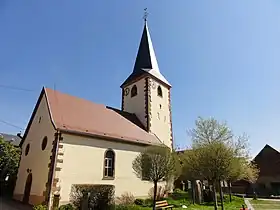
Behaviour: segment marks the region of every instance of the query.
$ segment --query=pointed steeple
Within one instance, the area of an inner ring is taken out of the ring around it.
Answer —
[[[122,87],[126,84],[135,79],[136,79],[144,74],[149,74],[156,78],[162,82],[169,86],[171,86],[169,83],[160,72],[159,69],[156,57],[151,38],[149,31],[147,21],[145,16],[145,20],[144,27],[139,47],[133,71],[131,74],[125,81],[121,86]]]

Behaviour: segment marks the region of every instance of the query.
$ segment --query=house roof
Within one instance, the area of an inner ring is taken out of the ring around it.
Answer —
[[[253,162],[258,165],[258,166],[260,170],[260,176],[275,176],[280,174],[280,152],[274,148],[267,144],[265,146],[254,159]]]
[[[100,104],[94,103],[90,101],[63,93],[49,88],[43,88],[41,95],[45,93],[47,100],[50,116],[55,129],[65,132],[82,135],[99,137],[114,140],[119,140],[127,142],[150,145],[148,144],[161,144],[161,141],[153,134],[147,132],[135,114],[126,112]],[[24,136],[25,138],[29,129],[28,127]],[[37,103],[39,103],[41,96],[40,97]]]
[[[127,79],[125,80],[121,86],[122,87],[127,84],[145,74],[149,75],[153,77],[162,82],[168,86],[171,87],[170,83],[169,83],[161,73],[159,69],[158,63],[156,57],[152,42],[147,23],[147,21],[145,21],[144,27],[139,47],[134,67],[133,71]]]
[[[18,146],[19,146],[21,139],[21,138],[16,135],[8,134],[4,133],[0,133],[0,137],[1,137],[6,141],[11,142],[13,145]]]
[[[258,158],[262,156],[266,151],[273,152],[280,155],[280,152],[278,150],[267,144],[266,144],[263,149],[259,152],[253,160],[253,161],[257,160],[255,159]]]

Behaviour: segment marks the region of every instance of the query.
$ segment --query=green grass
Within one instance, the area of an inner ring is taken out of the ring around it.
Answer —
[[[169,204],[174,205],[174,210],[184,210],[186,209],[182,208],[182,205],[186,205],[188,210],[210,210],[214,209],[214,207],[213,202],[209,203],[205,203],[201,205],[195,205],[191,204],[191,200],[189,197],[188,193],[177,193],[179,194],[174,194],[174,195],[170,197],[165,199]],[[225,199],[224,206],[226,210],[239,210],[244,202],[243,198],[232,196],[232,202],[229,202],[229,196],[225,195]],[[152,201],[150,200],[146,200],[145,203],[146,207],[142,207],[138,210],[150,210],[151,208]],[[220,207],[220,202],[219,205]]]
[[[279,210],[280,208],[280,201],[266,200],[250,200],[250,202],[255,209],[256,210],[263,210],[268,209],[272,210],[273,209],[277,209]]]

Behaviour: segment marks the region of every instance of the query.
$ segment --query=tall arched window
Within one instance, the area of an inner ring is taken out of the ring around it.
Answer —
[[[131,97],[133,97],[137,95],[137,87],[138,86],[134,85],[131,90]]]
[[[157,91],[158,96],[162,97],[162,90],[160,86],[158,86]]]
[[[105,152],[104,163],[104,178],[114,178],[115,159],[115,154],[113,150],[110,149]]]

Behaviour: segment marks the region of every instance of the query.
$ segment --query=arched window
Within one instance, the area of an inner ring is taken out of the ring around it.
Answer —
[[[162,90],[160,86],[158,86],[157,91],[158,96],[162,97]]]
[[[104,163],[104,178],[114,178],[115,159],[115,154],[113,150],[110,149],[105,152]]]
[[[133,97],[137,95],[137,87],[138,86],[134,85],[131,90],[131,97]]]

